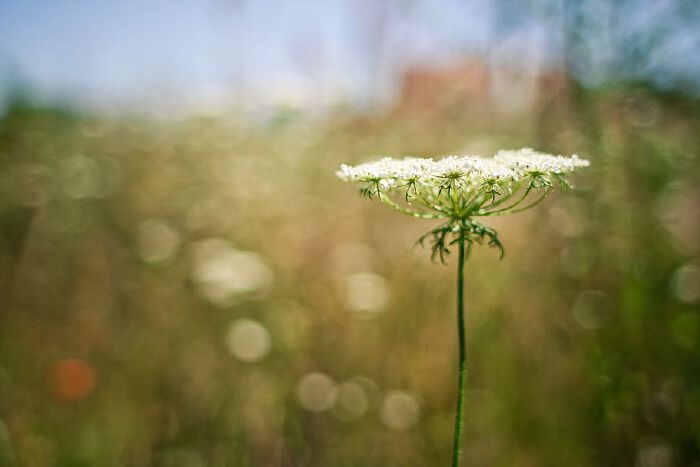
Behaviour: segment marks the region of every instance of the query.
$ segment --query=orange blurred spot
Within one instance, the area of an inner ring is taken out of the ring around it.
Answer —
[[[85,361],[80,359],[71,358],[62,360],[55,364],[52,369],[53,387],[56,394],[61,398],[68,401],[76,401],[82,399],[91,393],[94,389],[96,380],[94,370],[90,364]]]

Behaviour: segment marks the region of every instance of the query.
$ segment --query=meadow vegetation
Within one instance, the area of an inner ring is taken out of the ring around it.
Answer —
[[[359,163],[385,155],[436,156],[467,152],[489,155],[501,148],[531,147],[559,154],[578,154],[592,165],[571,179],[577,190],[553,195],[534,210],[491,222],[508,248],[502,261],[490,248],[475,249],[466,267],[466,321],[469,330],[464,465],[582,467],[633,465],[648,467],[691,466],[700,463],[700,110],[699,101],[630,84],[591,92],[572,85],[561,98],[523,114],[455,110],[426,117],[383,111],[359,113],[338,109],[320,119],[284,109],[252,119],[238,116],[202,116],[169,121],[78,114],[16,103],[0,118],[0,466],[445,466],[451,450],[457,337],[454,326],[454,260],[436,266],[414,241],[437,222],[409,219],[377,204],[359,201],[355,188],[339,182],[333,173],[341,163]]]

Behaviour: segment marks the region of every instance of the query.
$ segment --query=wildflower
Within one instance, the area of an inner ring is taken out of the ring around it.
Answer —
[[[499,151],[492,159],[475,156],[449,156],[439,160],[410,157],[402,159],[385,158],[355,166],[342,165],[336,175],[345,181],[361,183],[360,192],[369,199],[377,199],[405,214],[418,218],[445,219],[444,223],[419,238],[419,244],[430,240],[433,260],[438,256],[443,263],[453,244],[457,244],[459,255],[457,275],[457,313],[459,348],[459,366],[458,391],[453,446],[452,467],[458,467],[460,459],[466,360],[466,341],[464,321],[464,262],[473,244],[487,241],[490,246],[498,248],[502,256],[504,250],[496,232],[475,220],[475,218],[504,215],[519,212],[537,205],[558,185],[565,189],[571,188],[567,178],[574,170],[589,166],[589,162],[574,155],[569,157],[551,155],[525,149]]]

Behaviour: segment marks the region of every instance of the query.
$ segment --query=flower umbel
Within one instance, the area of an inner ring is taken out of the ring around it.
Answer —
[[[477,156],[449,156],[440,160],[408,157],[401,159],[386,158],[354,166],[342,165],[336,175],[346,181],[362,183],[361,192],[365,197],[372,199],[376,198],[403,213],[417,218],[436,219],[446,219],[445,223],[425,235],[419,240],[422,245],[427,238],[431,241],[433,258],[439,257],[443,262],[449,251],[449,246],[463,236],[469,249],[473,243],[481,243],[485,240],[503,253],[503,249],[495,231],[484,226],[473,218],[510,214],[522,211],[538,204],[558,185],[566,189],[571,188],[566,177],[580,167],[588,166],[589,162],[574,155],[570,157],[550,155],[525,148],[518,150],[499,151],[493,158],[484,158]]]

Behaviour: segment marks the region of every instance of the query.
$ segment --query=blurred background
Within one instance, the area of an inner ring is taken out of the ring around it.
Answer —
[[[476,251],[467,264],[468,377],[464,466],[571,466],[700,467],[700,10],[696,1],[331,0],[25,1],[0,1],[0,466],[47,466],[437,466],[449,463],[456,386],[455,261],[436,265],[414,241],[434,225],[361,199],[356,188],[333,177],[337,166],[389,155],[492,154],[500,148],[530,147],[589,158],[593,165],[575,176],[576,191],[554,195],[534,210],[491,222],[507,247],[504,260],[487,247]]]

